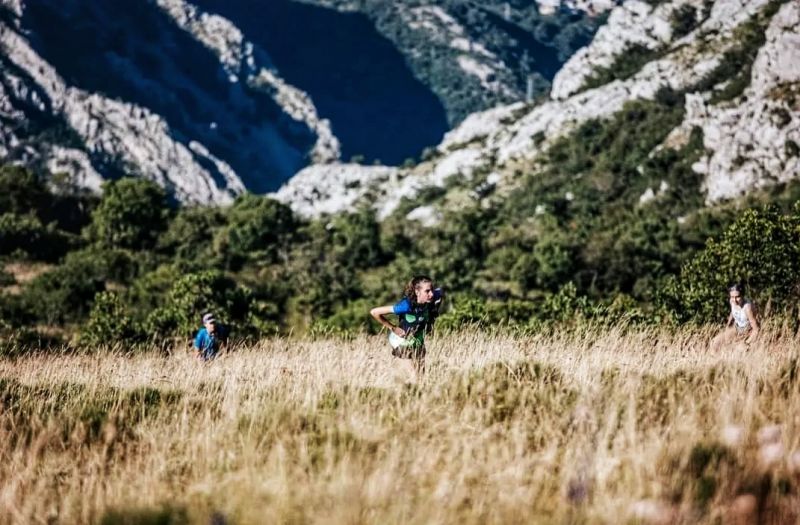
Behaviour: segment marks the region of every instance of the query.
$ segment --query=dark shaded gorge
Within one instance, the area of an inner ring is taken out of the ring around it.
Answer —
[[[416,78],[395,46],[375,29],[374,24],[363,14],[347,13],[288,0],[196,0],[198,7],[229,19],[242,30],[246,38],[267,53],[281,75],[287,82],[309,93],[321,117],[331,121],[334,134],[342,141],[342,158],[347,159],[354,155],[363,155],[368,162],[378,159],[385,163],[396,164],[409,157],[417,157],[425,147],[438,144],[449,127],[444,107],[436,96]]]

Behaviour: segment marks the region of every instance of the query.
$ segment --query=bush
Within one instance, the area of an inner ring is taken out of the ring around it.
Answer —
[[[381,264],[384,260],[384,255],[381,245],[380,229],[373,210],[369,209],[364,209],[355,213],[348,213],[338,216],[330,223],[329,228],[332,232],[331,239],[333,255],[336,263],[352,269],[370,268]]]
[[[12,331],[24,326],[33,324],[36,319],[29,307],[20,295],[0,292],[0,329],[6,329]]]
[[[726,293],[727,287],[731,282],[741,282],[745,284],[748,296],[763,307],[769,302],[778,311],[793,307],[794,303],[800,296],[798,288],[800,281],[800,207],[796,208],[795,214],[782,214],[774,207],[745,210],[725,231],[719,239],[709,239],[704,250],[682,268],[679,280],[669,280],[665,282],[660,302],[678,321],[693,320],[703,322],[720,321],[727,313]]]
[[[163,305],[149,313],[145,324],[148,334],[154,336],[174,336],[188,337],[197,330],[201,323],[201,316],[207,312],[212,312],[224,323],[238,323],[245,332],[250,329],[249,316],[252,304],[252,298],[249,290],[237,285],[234,280],[215,270],[211,270],[186,275],[175,282],[168,294]]]
[[[103,196],[99,205],[92,215],[92,221],[87,230],[88,237],[104,248],[120,248],[136,250],[149,249],[153,247],[161,233],[165,230],[169,213],[165,191],[155,183],[144,179],[125,178],[105,183],[103,187]]]
[[[16,280],[15,276],[4,269],[1,265],[0,267],[0,288],[11,286],[16,284]]]
[[[95,346],[119,343],[132,343],[141,338],[141,333],[135,326],[122,300],[116,293],[104,291],[96,295],[88,321],[82,329],[80,338],[82,343]]]
[[[157,245],[159,252],[167,254],[177,259],[209,267],[216,263],[216,257],[213,240],[226,223],[224,215],[220,209],[215,207],[198,207],[180,208],[164,233],[159,239]]]
[[[587,90],[602,86],[617,80],[625,80],[633,76],[641,70],[644,65],[658,58],[662,52],[661,50],[654,50],[640,44],[634,44],[619,55],[610,66],[604,67],[598,67],[586,80],[580,91]]]
[[[138,274],[140,261],[124,250],[103,250],[94,248],[69,253],[61,265],[33,279],[23,290],[23,298],[40,321],[52,324],[82,321],[88,314],[92,303],[96,294],[104,290],[107,282],[128,283]]]
[[[435,280],[447,284],[448,288],[467,290],[471,288],[485,254],[484,242],[489,215],[479,208],[469,207],[457,213],[447,212],[438,227],[421,230],[414,240],[414,250],[406,250],[409,257],[419,265],[424,265],[427,269],[421,273],[429,273]]]
[[[44,226],[37,216],[31,214],[21,215],[10,213],[5,213],[0,216],[0,255],[23,254],[28,257],[38,260],[54,262],[61,258],[75,242],[75,237],[55,229],[54,225]]]
[[[377,323],[372,321],[369,311],[375,305],[364,299],[361,299],[350,302],[330,316],[314,320],[309,331],[313,335],[320,335],[325,336],[329,335],[346,336],[350,336],[360,333],[377,333],[381,327]]]
[[[31,213],[36,214],[41,210],[46,209],[51,204],[52,198],[43,181],[27,169],[17,166],[4,165],[0,167],[0,214],[8,213],[22,215]]]
[[[245,262],[253,262],[270,264],[287,258],[290,242],[298,225],[293,213],[289,207],[275,200],[248,194],[239,197],[227,212],[228,226],[217,233],[215,241],[215,249],[226,262],[230,269],[239,269]]]
[[[685,4],[672,12],[670,18],[670,23],[672,30],[672,39],[679,39],[688,34],[697,27],[698,23],[697,10],[693,5]]]

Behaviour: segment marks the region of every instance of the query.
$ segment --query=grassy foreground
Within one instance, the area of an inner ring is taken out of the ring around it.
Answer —
[[[796,523],[800,509],[800,390],[798,340],[793,334],[767,329],[757,346],[709,352],[709,333],[687,331],[584,329],[547,336],[517,337],[466,332],[431,340],[427,375],[417,386],[400,383],[383,339],[297,341],[270,339],[204,366],[184,354],[34,356],[0,361],[0,523],[173,523],[253,524],[268,523]]]

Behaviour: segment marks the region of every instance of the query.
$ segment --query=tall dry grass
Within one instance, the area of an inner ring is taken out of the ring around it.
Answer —
[[[798,340],[790,332],[770,328],[753,348],[734,347],[715,353],[708,350],[709,332],[584,328],[545,336],[518,337],[467,332],[431,340],[427,373],[416,386],[401,382],[382,337],[362,337],[352,341],[272,339],[237,350],[209,365],[183,355],[138,354],[46,355],[0,360],[0,523],[412,523],[794,523],[800,513],[800,418]]]

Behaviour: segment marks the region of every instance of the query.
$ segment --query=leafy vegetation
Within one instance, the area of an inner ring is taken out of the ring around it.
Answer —
[[[670,16],[670,23],[672,31],[672,35],[673,39],[678,39],[688,34],[696,28],[699,22],[697,9],[693,6],[689,4],[683,4],[672,12]]]
[[[680,139],[677,149],[662,146],[668,134],[684,120],[684,93],[664,88],[651,100],[633,100],[609,118],[588,121],[550,147],[535,165],[517,167],[514,190],[501,199],[488,195],[446,212],[434,228],[405,218],[414,207],[445,198],[449,189],[433,190],[403,202],[394,214],[380,222],[368,208],[309,221],[294,215],[290,208],[272,199],[243,194],[228,208],[192,207],[174,209],[161,188],[148,181],[124,178],[107,183],[100,199],[60,189],[54,193],[29,171],[14,167],[0,167],[0,258],[18,265],[49,263],[47,270],[21,282],[4,272],[0,294],[1,333],[28,333],[20,341],[42,341],[40,334],[62,334],[87,346],[190,338],[205,311],[212,311],[240,337],[255,338],[269,334],[352,334],[378,331],[367,315],[370,306],[397,301],[404,282],[414,273],[428,273],[448,289],[448,308],[437,324],[445,332],[466,325],[537,332],[559,325],[614,322],[718,322],[725,313],[724,289],[731,281],[744,281],[752,298],[772,314],[792,316],[800,293],[798,184],[779,185],[739,201],[706,208],[699,175],[690,168],[704,153],[702,131],[696,128]],[[692,90],[707,91],[748,67],[763,38],[764,26],[781,2],[775,2],[739,30],[740,43],[726,54],[717,69]],[[657,51],[640,50],[612,72],[615,78],[632,74]],[[699,14],[686,9],[673,14],[674,32],[690,31]],[[787,151],[800,149],[788,142]]]
[[[797,188],[792,184],[743,202],[705,209],[699,178],[690,167],[703,152],[701,131],[693,130],[678,150],[658,147],[683,118],[683,95],[663,89],[653,101],[633,101],[609,119],[589,121],[550,147],[544,162],[517,175],[517,188],[507,198],[446,213],[434,229],[404,218],[415,203],[410,201],[381,223],[368,208],[308,222],[281,203],[245,194],[227,208],[171,208],[162,191],[150,182],[130,178],[108,183],[103,198],[67,223],[41,223],[54,198],[77,206],[85,201],[54,196],[28,173],[4,170],[0,183],[6,185],[1,220],[6,260],[58,262],[53,268],[18,286],[18,295],[0,295],[6,326],[57,326],[67,334],[78,332],[86,345],[191,336],[203,312],[212,310],[242,338],[282,332],[348,334],[376,330],[366,314],[370,306],[396,301],[405,280],[415,272],[429,273],[449,289],[451,309],[440,318],[440,327],[452,330],[464,324],[538,331],[552,324],[626,319],[635,322],[718,321],[725,307],[724,290],[730,280],[745,280],[758,303],[770,303],[773,312],[788,312],[797,296],[798,269],[784,261],[797,260]],[[759,212],[760,199],[774,203],[774,207]],[[736,206],[754,208],[742,214]]]

